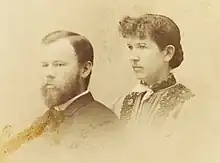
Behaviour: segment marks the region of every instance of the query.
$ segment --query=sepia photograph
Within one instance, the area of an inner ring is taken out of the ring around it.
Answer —
[[[220,3],[216,0],[175,1],[171,0],[164,1],[160,0],[138,0],[118,1],[84,0],[80,1],[72,0],[54,1],[50,0],[44,1],[23,0],[15,2],[3,0],[1,7],[1,52],[2,64],[0,65],[1,77],[2,106],[0,112],[0,163],[38,163],[84,162],[129,163],[218,163],[220,159],[218,152],[220,148],[219,105],[220,91],[219,54],[220,20],[218,7]]]

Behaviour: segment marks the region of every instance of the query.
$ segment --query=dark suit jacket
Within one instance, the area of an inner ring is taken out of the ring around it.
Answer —
[[[10,153],[21,147],[21,145],[29,141],[40,137],[44,137],[48,139],[56,144],[64,143],[72,148],[87,147],[98,147],[102,146],[106,144],[114,138],[117,137],[117,133],[121,130],[121,124],[119,120],[115,114],[108,108],[99,102],[94,99],[91,93],[82,96],[76,100],[71,104],[63,111],[59,112],[53,109],[49,109],[43,116],[38,118],[30,127],[26,129],[22,132],[17,134],[17,135],[4,145],[1,151],[6,154]]]
[[[51,115],[51,109],[45,114],[51,116],[50,120],[45,128],[44,133],[51,135],[53,139],[55,136],[55,142],[59,143],[64,141],[72,142],[68,144],[72,147],[76,148],[83,145],[90,146],[103,145],[115,138],[116,134],[121,129],[121,125],[119,120],[113,111],[112,111],[104,105],[94,99],[91,93],[89,93],[74,101],[74,102],[67,107],[65,111],[59,112],[55,111],[55,115],[53,112]]]

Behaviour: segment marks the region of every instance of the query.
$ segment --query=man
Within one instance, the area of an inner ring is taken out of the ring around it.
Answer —
[[[183,107],[187,106],[187,101],[195,96],[189,89],[180,83],[179,84],[171,71],[180,66],[184,58],[181,43],[181,37],[179,28],[171,19],[163,15],[155,14],[146,14],[138,17],[126,17],[120,21],[119,30],[120,33],[125,40],[129,53],[131,64],[139,84],[132,90],[130,94],[124,96],[117,101],[114,106],[114,110],[119,117],[130,124],[138,124],[139,127],[142,124],[145,128],[149,123],[151,127],[155,125],[160,126],[164,124],[175,124],[174,120],[182,114],[185,114]]]
[[[5,155],[14,151],[19,148],[23,144],[31,140],[44,136],[50,141],[56,144],[65,143],[72,148],[76,148],[82,145],[87,146],[96,146],[97,142],[101,147],[106,139],[101,139],[107,136],[114,132],[117,127],[118,121],[119,123],[117,116],[108,108],[94,99],[88,88],[93,65],[93,48],[89,40],[79,34],[67,31],[55,31],[45,36],[42,40],[42,46],[41,63],[43,75],[42,86],[42,92],[44,99],[44,101],[48,108],[48,111],[28,128],[13,138],[3,146],[2,151]]]

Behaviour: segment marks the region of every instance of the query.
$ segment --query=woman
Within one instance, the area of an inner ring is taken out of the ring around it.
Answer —
[[[195,96],[189,89],[180,83],[178,83],[172,72],[172,70],[180,66],[184,58],[181,43],[180,44],[181,38],[180,31],[177,25],[169,18],[163,15],[155,14],[146,14],[139,17],[130,17],[128,16],[122,19],[119,23],[119,32],[126,41],[126,44],[129,50],[131,64],[137,79],[139,82],[138,84],[131,93],[119,98],[114,105],[114,110],[121,119],[132,123],[139,122],[135,124],[150,124],[159,125],[170,122],[172,123],[183,111],[183,107],[189,99]]]

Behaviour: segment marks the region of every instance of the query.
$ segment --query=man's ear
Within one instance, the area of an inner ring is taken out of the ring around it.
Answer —
[[[173,57],[175,53],[175,47],[172,45],[167,45],[163,51],[164,53],[164,60],[165,62],[169,62]]]
[[[88,77],[92,70],[93,65],[91,61],[88,61],[82,65],[80,69],[80,74],[81,78],[85,78],[84,79]]]

